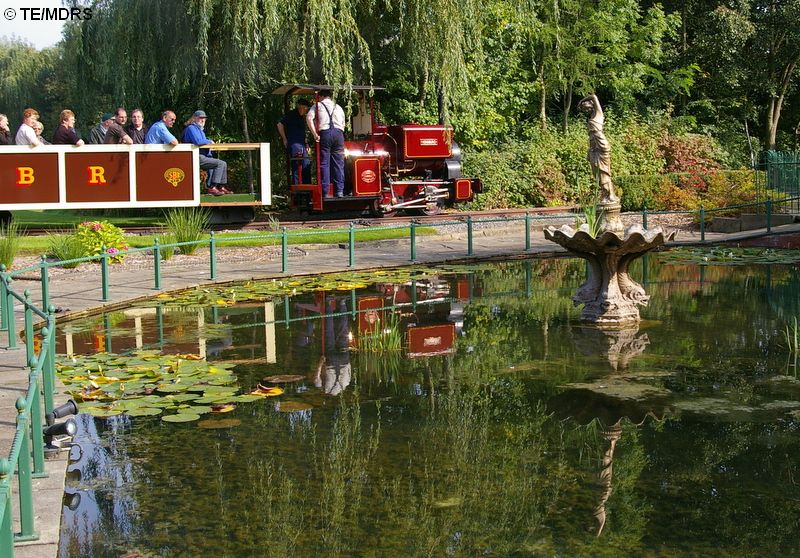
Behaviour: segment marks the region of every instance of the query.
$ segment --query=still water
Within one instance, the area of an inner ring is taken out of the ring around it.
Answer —
[[[181,302],[166,300],[63,326],[59,353],[132,352],[138,347],[202,355],[209,361],[231,363],[244,393],[274,374],[301,375],[301,381],[283,384],[284,394],[239,405],[223,419],[234,419],[230,428],[203,429],[196,422],[169,424],[156,417],[79,417],[80,428],[68,470],[59,555],[63,557],[427,556],[797,556],[800,537],[800,381],[784,335],[787,320],[800,315],[800,270],[796,265],[705,266],[675,265],[657,254],[632,271],[652,296],[639,328],[611,333],[581,326],[569,297],[585,276],[584,262],[570,259],[531,260],[450,270],[438,275],[403,276],[396,283],[388,273],[380,282],[340,284],[338,288],[229,304],[214,293]]]

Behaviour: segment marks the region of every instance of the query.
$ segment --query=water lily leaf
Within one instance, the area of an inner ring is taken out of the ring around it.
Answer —
[[[178,393],[187,391],[188,386],[180,384],[161,384],[157,386],[157,391],[164,393]]]
[[[189,411],[196,414],[205,414],[209,413],[213,410],[211,406],[197,405],[192,405],[188,407]]]
[[[242,394],[236,396],[233,401],[246,403],[247,402],[252,402],[263,399],[263,396],[258,395]]]
[[[163,408],[149,407],[139,407],[141,408],[132,409],[127,412],[127,415],[132,416],[153,416],[161,414],[163,412]]]
[[[211,407],[211,413],[225,413],[233,411],[237,406],[233,404],[227,403],[225,404],[213,404]]]
[[[283,388],[273,387],[267,387],[259,384],[258,388],[254,390],[249,393],[251,395],[263,397],[277,396],[283,394],[284,392]]]
[[[241,425],[241,420],[237,419],[205,419],[207,420],[200,421],[197,426],[200,428],[209,429],[223,429],[235,427]]]
[[[180,413],[172,415],[165,415],[161,417],[161,420],[165,422],[180,423],[196,421],[200,419],[200,415],[192,413]]]
[[[313,405],[307,403],[295,401],[280,401],[277,405],[277,409],[279,412],[283,412],[287,413],[304,411],[308,410],[313,409]]]
[[[270,383],[290,383],[300,381],[304,379],[305,377],[301,375],[274,375],[265,377],[261,380]]]
[[[204,404],[221,403],[228,402],[234,399],[236,396],[215,394],[214,395],[204,396],[194,400],[193,403],[198,404]]]
[[[86,410],[86,413],[99,418],[105,418],[122,415],[122,411],[105,407],[91,407]]]

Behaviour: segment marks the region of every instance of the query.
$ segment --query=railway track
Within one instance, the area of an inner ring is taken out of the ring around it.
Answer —
[[[307,228],[343,228],[354,222],[362,226],[380,226],[408,224],[412,221],[418,224],[433,225],[465,220],[469,217],[477,219],[520,217],[528,213],[533,217],[568,213],[574,210],[576,206],[557,206],[555,207],[519,209],[508,209],[484,211],[461,211],[445,212],[431,216],[399,216],[378,218],[366,217],[353,213],[346,217],[313,219],[304,219],[292,214],[273,214],[271,220],[259,220],[249,223],[212,225],[211,229],[217,231],[258,231],[273,230],[277,227],[284,227],[288,229]],[[163,227],[153,226],[132,226],[123,228],[127,234],[145,235],[163,232]],[[55,229],[37,228],[27,228],[25,234],[33,236],[52,233]]]

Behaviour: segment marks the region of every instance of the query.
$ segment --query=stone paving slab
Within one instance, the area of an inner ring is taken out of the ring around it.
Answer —
[[[162,266],[161,292],[154,290],[153,270],[110,270],[109,301],[103,303],[99,265],[93,280],[83,276],[78,280],[68,275],[51,278],[50,303],[70,310],[57,316],[60,320],[162,292],[211,283],[208,260],[201,265],[185,266]],[[544,239],[539,231],[531,233],[531,251],[524,251],[524,229],[517,226],[476,231],[473,237],[473,257],[466,258],[466,236],[456,235],[417,237],[417,263],[464,261],[491,258],[525,257],[532,255],[565,254],[561,247]],[[15,547],[15,558],[53,558],[57,553],[67,452],[62,452],[58,459],[47,461],[48,478],[34,480],[36,530],[41,534],[38,541]],[[0,350],[0,455],[7,456],[12,440],[16,415],[14,401],[27,390],[27,373],[24,368],[25,350],[21,341],[19,350]],[[293,249],[288,262],[288,275],[312,274],[348,270],[348,253],[346,245]],[[410,264],[410,247],[407,240],[358,243],[354,269],[365,269],[395,267]],[[249,263],[218,263],[216,283],[282,277],[280,258],[273,261]],[[727,234],[706,232],[705,243],[733,242],[766,235],[766,229]],[[29,289],[35,302],[41,302],[39,281],[19,279],[13,283],[17,290]],[[699,244],[701,240],[699,232],[680,232],[673,245]],[[800,232],[800,224],[773,227],[773,234]],[[17,332],[23,328],[21,312],[17,311]],[[67,398],[57,394],[56,405]],[[13,506],[17,509],[18,503],[15,495]]]

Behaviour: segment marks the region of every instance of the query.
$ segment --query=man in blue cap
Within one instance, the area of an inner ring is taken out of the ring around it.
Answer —
[[[208,172],[208,194],[216,196],[234,193],[226,188],[227,182],[227,165],[225,161],[212,157],[209,148],[200,149],[199,160],[199,164],[200,168]],[[183,131],[182,140],[183,143],[191,143],[200,146],[204,146],[214,144],[213,140],[207,138],[204,131],[204,127],[207,120],[207,114],[202,110],[198,110],[193,113],[190,122]]]
[[[90,132],[87,144],[103,144],[108,129],[114,121],[114,116],[110,113],[107,112],[102,114],[100,121]]]

